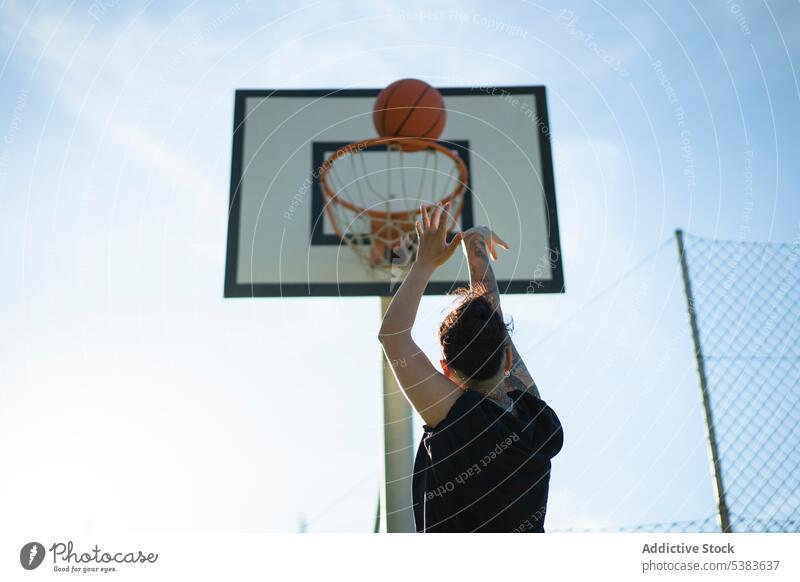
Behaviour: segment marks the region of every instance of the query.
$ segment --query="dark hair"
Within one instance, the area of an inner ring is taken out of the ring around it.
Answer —
[[[508,342],[510,327],[505,324],[498,309],[494,305],[494,300],[481,289],[462,289],[454,292],[462,297],[460,301],[441,323],[439,330],[439,339],[447,365],[461,373],[469,380],[482,380],[490,378],[496,374],[501,367],[504,355],[504,349]]]

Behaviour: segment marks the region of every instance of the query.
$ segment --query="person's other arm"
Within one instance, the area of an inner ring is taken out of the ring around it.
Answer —
[[[434,270],[448,260],[458,247],[462,236],[458,234],[448,245],[446,241],[447,219],[441,215],[449,210],[446,206],[436,208],[431,216],[423,209],[420,223],[416,224],[419,238],[417,258],[386,311],[378,336],[398,383],[411,404],[429,427],[434,427],[443,420],[462,392],[460,388],[435,369],[431,362],[414,341],[411,332],[424,290]]]
[[[501,316],[500,296],[498,287],[490,261],[490,256],[496,260],[495,244],[508,249],[508,245],[487,228],[479,226],[468,230],[464,233],[462,243],[463,249],[467,257],[470,277],[470,284],[473,289],[479,286],[493,299]],[[513,343],[510,339],[512,354],[512,365],[505,380],[507,390],[514,390],[526,391],[539,398],[539,391],[530,373]]]

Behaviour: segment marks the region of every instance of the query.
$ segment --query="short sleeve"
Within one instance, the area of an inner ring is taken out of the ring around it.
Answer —
[[[516,401],[519,409],[523,411],[521,415],[524,420],[524,430],[530,443],[532,443],[534,450],[534,454],[548,460],[557,455],[563,447],[564,438],[562,425],[555,411],[541,399],[528,393],[520,393]]]

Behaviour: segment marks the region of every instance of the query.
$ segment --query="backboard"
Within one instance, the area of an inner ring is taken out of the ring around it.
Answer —
[[[225,297],[389,296],[398,288],[399,278],[391,272],[369,269],[335,233],[319,181],[319,169],[337,148],[375,136],[372,112],[379,89],[318,90],[237,90],[235,104],[225,289]],[[447,108],[447,123],[439,141],[459,156],[469,170],[458,227],[464,229],[481,224],[489,226],[512,246],[493,266],[502,293],[558,293],[564,290],[563,264],[559,236],[545,87],[509,87],[440,88]],[[401,154],[379,150],[365,153],[363,172],[372,180],[365,189],[391,190],[397,204],[418,205],[425,202],[414,188],[431,173],[423,152]],[[442,295],[468,282],[468,270],[461,253],[457,253],[435,273],[425,293]],[[387,166],[404,166],[411,180],[388,178]]]

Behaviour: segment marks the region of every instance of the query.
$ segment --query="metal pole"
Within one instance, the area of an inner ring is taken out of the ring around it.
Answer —
[[[714,492],[718,509],[718,516],[721,530],[724,534],[732,532],[729,509],[726,501],[715,428],[708,389],[704,358],[700,341],[699,329],[696,317],[688,266],[686,259],[683,231],[679,229],[675,231],[690,322],[699,378],[706,423],[706,431],[713,478]]]
[[[380,499],[380,532],[415,532],[415,526],[412,505],[412,480],[414,459],[413,422],[412,410],[405,396],[402,392],[385,357],[381,354],[383,385],[383,417],[384,422],[383,447],[383,466]],[[384,315],[391,301],[391,297],[381,296],[381,318]]]

